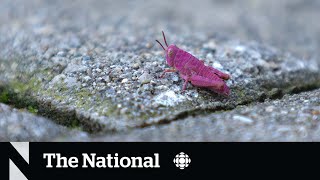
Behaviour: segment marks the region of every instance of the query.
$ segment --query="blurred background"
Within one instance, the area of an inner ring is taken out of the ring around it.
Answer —
[[[27,2],[23,0],[1,0],[0,13],[1,11],[0,22],[2,27],[13,21],[30,24],[39,30],[40,33],[67,33],[70,31],[84,32],[80,34],[88,33],[88,36],[98,35],[101,31],[108,32],[116,36],[121,36],[127,39],[128,43],[133,46],[137,40],[141,41],[146,40],[149,35],[159,34],[160,30],[165,30],[172,40],[176,36],[182,36],[185,34],[194,34],[195,37],[204,38],[207,34],[211,35],[215,33],[223,34],[229,37],[244,40],[252,40],[276,46],[278,48],[288,50],[300,56],[318,56],[320,39],[319,33],[320,29],[319,16],[320,18],[320,1],[316,0],[271,0],[267,1],[253,0],[204,0],[200,1],[184,0],[169,1],[165,0],[151,0],[147,1],[139,0],[126,1],[82,0],[59,0],[55,1],[45,0],[32,0]]]

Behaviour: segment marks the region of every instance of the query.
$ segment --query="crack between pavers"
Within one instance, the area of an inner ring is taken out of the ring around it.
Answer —
[[[263,102],[267,99],[275,100],[280,99],[287,94],[296,94],[309,91],[320,88],[320,83],[309,84],[305,84],[302,86],[292,86],[291,88],[277,89],[277,91],[271,95],[267,95],[266,92],[270,91],[270,89],[265,89],[265,92],[261,94],[256,98],[247,100],[234,104],[221,105],[213,107],[205,107],[197,108],[181,111],[167,117],[160,117],[155,121],[148,121],[142,124],[128,129],[129,130],[149,127],[150,126],[157,126],[162,125],[169,124],[175,121],[180,121],[190,116],[205,115],[219,112],[223,112],[232,110],[240,106],[247,106],[251,104],[259,102]],[[46,102],[41,102],[33,97],[28,98],[23,100],[19,99],[18,95],[11,92],[10,98],[12,98],[12,102],[8,103],[5,103],[17,108],[27,108],[34,105],[37,107],[41,106],[41,110],[37,115],[43,116],[61,125],[74,129],[74,127],[78,128],[79,126],[84,131],[94,134],[104,133],[107,134],[108,132],[113,133],[119,131],[115,129],[103,130],[103,124],[99,124],[98,122],[89,120],[83,117],[81,118],[77,117],[75,110],[63,110],[52,107],[50,103]],[[3,90],[7,90],[9,89],[0,85],[0,95]],[[21,101],[25,101],[22,104]]]
[[[176,121],[180,121],[192,116],[194,117],[200,115],[206,115],[219,112],[224,112],[236,109],[240,106],[249,106],[259,102],[261,103],[266,102],[264,101],[268,99],[273,100],[277,100],[281,99],[286,95],[292,95],[315,90],[320,88],[320,86],[304,86],[300,87],[296,87],[287,92],[284,92],[284,90],[279,90],[278,92],[271,96],[267,96],[264,94],[260,96],[257,100],[258,101],[244,101],[238,104],[231,106],[232,105],[227,106],[223,106],[195,108],[190,110],[182,111],[176,114],[171,118],[166,118],[160,119],[156,122],[150,123],[145,123],[138,127],[140,128],[144,128],[152,126],[166,125]]]

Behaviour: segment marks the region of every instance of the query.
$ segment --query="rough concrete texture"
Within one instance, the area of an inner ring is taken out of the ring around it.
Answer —
[[[292,94],[315,89],[320,87],[319,36],[320,29],[317,18],[320,13],[317,9],[320,5],[318,1],[260,1],[191,1],[137,1],[123,2],[93,1],[6,1],[1,1],[0,12],[0,86],[2,101],[18,107],[32,107],[37,113],[63,125],[84,130],[91,133],[104,133],[116,138],[116,133],[125,133],[130,130],[145,132],[149,127],[161,130],[158,124],[169,124],[163,127],[177,127],[172,121],[182,122],[194,116],[201,122],[207,123],[207,116],[215,116],[219,110],[228,112],[238,106],[267,100],[271,101],[280,98],[286,94]],[[223,97],[207,90],[189,86],[185,93],[181,93],[182,81],[178,74],[170,74],[160,80],[159,75],[167,67],[162,50],[153,40],[158,39],[162,41],[161,30],[165,30],[169,43],[174,43],[199,58],[204,59],[205,63],[231,75],[231,79],[227,83],[231,89],[231,97]],[[246,133],[251,133],[259,138],[246,138],[250,140],[261,140],[261,134],[256,134],[258,126],[252,126],[251,130],[239,129],[240,139],[234,138],[232,132],[225,140],[245,140]],[[279,140],[295,140],[266,133],[266,139]],[[196,124],[190,132],[198,133]],[[159,140],[155,136],[148,140]],[[261,123],[265,116],[261,114]],[[232,121],[226,121],[232,127]],[[175,136],[169,133],[168,137]],[[228,136],[224,130],[223,135]]]
[[[61,139],[67,138],[71,140],[73,136],[79,138],[76,140],[80,141],[82,136],[87,137],[86,133],[83,133],[79,131],[75,130],[68,129],[65,127],[58,125],[47,119],[42,117],[39,117],[25,110],[21,110],[13,108],[4,104],[0,103],[0,141],[8,141],[6,140],[15,141],[51,141],[55,140],[58,141]]]
[[[142,129],[134,130],[129,133],[110,136],[92,137],[91,140],[100,141],[320,141],[319,132],[320,134],[320,89],[314,91],[306,92],[290,96],[286,94],[282,100],[269,100],[263,103],[255,103],[249,106],[240,106],[231,111],[214,113],[207,115],[203,115],[192,117],[188,117],[172,123],[168,125],[155,126]]]

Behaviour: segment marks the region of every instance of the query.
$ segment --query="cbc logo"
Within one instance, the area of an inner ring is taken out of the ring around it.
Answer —
[[[178,168],[183,169],[187,167],[188,167],[191,162],[191,160],[188,155],[183,152],[180,152],[180,153],[176,155],[173,161]]]

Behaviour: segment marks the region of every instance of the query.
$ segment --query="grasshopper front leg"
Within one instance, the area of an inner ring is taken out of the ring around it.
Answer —
[[[173,68],[169,69],[165,69],[161,75],[160,78],[163,78],[166,73],[173,72],[177,72],[177,70]]]

